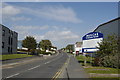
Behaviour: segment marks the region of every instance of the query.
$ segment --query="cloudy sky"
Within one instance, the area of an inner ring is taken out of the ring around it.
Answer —
[[[53,45],[58,47],[59,48],[64,47],[68,44],[73,44],[78,41],[81,41],[82,36],[83,36],[87,33],[92,31],[99,25],[110,20],[118,17],[118,3],[116,2],[58,2],[60,3],[56,2],[6,2],[2,3],[2,24],[19,33],[18,38],[19,40],[23,40],[25,37],[26,36],[31,35],[29,36],[33,36],[36,38],[37,42],[41,41],[43,39],[48,39],[52,41]]]

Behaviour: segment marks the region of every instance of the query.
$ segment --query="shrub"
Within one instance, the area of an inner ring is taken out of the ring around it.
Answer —
[[[118,48],[119,46],[119,44],[120,38],[114,35],[110,35],[112,36],[108,36],[108,38],[103,40],[101,43],[97,43],[99,44],[98,50],[99,49],[97,52],[97,53],[94,63],[96,66],[102,66],[107,67],[120,68],[120,64],[118,63],[120,60],[119,61],[120,56],[117,55],[120,53]]]

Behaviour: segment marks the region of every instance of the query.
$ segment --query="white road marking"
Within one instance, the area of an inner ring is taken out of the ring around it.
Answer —
[[[42,65],[38,65],[38,66],[33,67],[24,71],[23,72],[37,68],[41,66]],[[19,75],[21,73],[17,73],[15,74],[7,77],[5,78],[9,78]],[[52,59],[52,60],[45,63],[46,64],[50,63],[50,62],[54,61],[59,58],[60,58],[59,56],[58,58]],[[16,64],[18,63],[14,63],[12,64],[8,64],[11,65]],[[46,57],[45,59],[47,59]]]
[[[2,65],[2,67],[9,66],[15,65],[20,63],[11,63],[9,64]]]
[[[44,64],[47,64],[51,62],[52,61],[49,61]]]
[[[27,70],[30,70],[40,67],[40,65],[33,67]]]
[[[15,74],[7,77],[5,78],[10,78],[20,74],[21,73],[17,73]]]

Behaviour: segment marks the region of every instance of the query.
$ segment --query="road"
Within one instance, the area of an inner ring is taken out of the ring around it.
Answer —
[[[50,58],[41,60],[40,58],[40,60],[32,61],[28,63],[21,65],[10,68],[3,68],[2,71],[2,75],[3,79],[5,78],[9,79],[7,78],[53,78],[53,77],[64,64],[67,60],[68,59],[68,55],[65,53],[59,53],[56,57],[56,55]]]

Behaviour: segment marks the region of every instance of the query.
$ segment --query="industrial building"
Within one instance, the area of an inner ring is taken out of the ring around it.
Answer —
[[[95,53],[97,50],[96,46],[97,48],[98,46],[98,42],[101,42],[103,38],[104,39],[105,39],[110,35],[114,35],[114,34],[118,36],[120,36],[119,28],[120,24],[119,20],[120,22],[120,17],[119,17],[117,18],[116,18],[107,22],[100,25],[92,32],[88,33],[82,37],[83,43],[82,49],[82,53],[88,54],[93,53]]]
[[[17,47],[18,33],[16,32],[11,30],[5,26],[0,24],[0,54],[12,54],[17,53]]]
[[[118,18],[111,20],[98,26],[93,32],[99,32],[103,34],[105,39],[106,38],[107,38],[108,35],[114,35],[112,34],[119,35],[120,37],[120,30],[119,32],[120,22],[120,17],[119,16]]]

